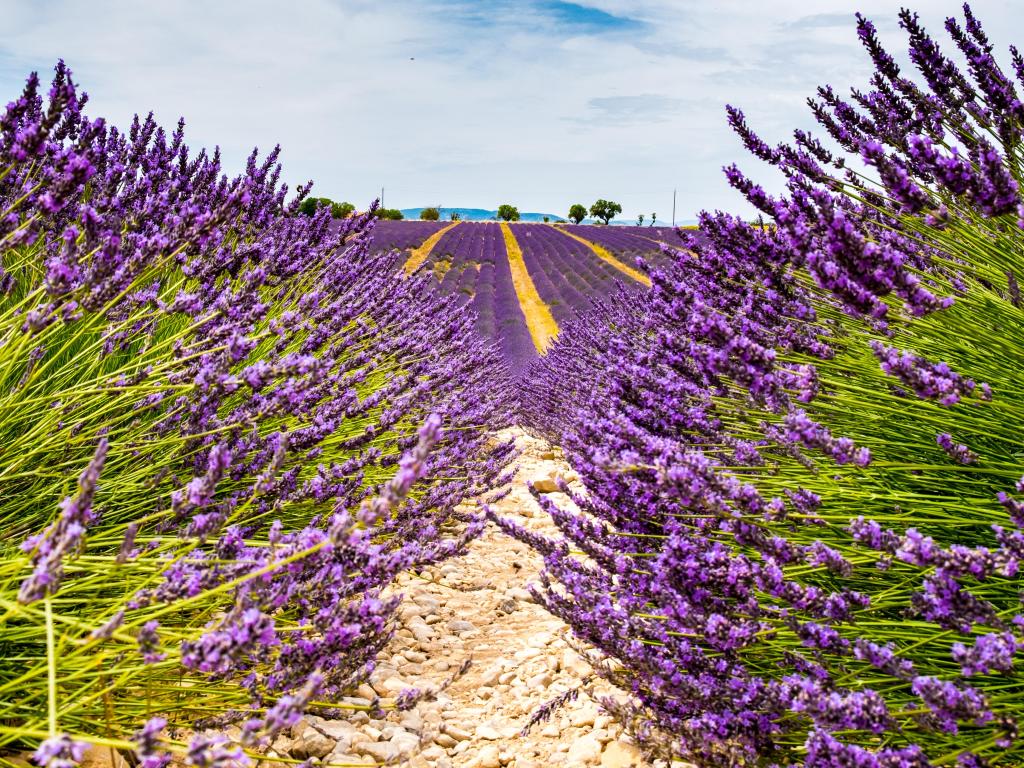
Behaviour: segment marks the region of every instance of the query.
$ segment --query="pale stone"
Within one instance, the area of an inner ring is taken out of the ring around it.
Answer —
[[[449,724],[446,724],[442,727],[442,731],[453,738],[458,741],[465,741],[471,738],[471,734],[467,731],[457,726]]]
[[[90,745],[86,751],[82,760],[79,764],[80,768],[128,768],[128,763],[124,758],[116,749],[95,745]]]
[[[479,681],[479,685],[485,687],[490,687],[496,685],[499,681],[503,673],[502,668],[500,664],[495,664],[485,670]]]
[[[532,593],[528,590],[521,587],[514,587],[506,591],[506,594],[513,598],[522,602],[535,602]]]
[[[597,715],[597,709],[591,704],[586,704],[580,708],[572,711],[569,713],[570,724],[575,727],[593,726]]]
[[[590,675],[593,671],[591,666],[575,652],[570,649],[565,649],[562,654],[560,664],[562,669],[580,678]]]
[[[383,692],[387,694],[396,695],[406,688],[410,687],[406,681],[397,677],[392,677],[383,681],[381,685]]]
[[[643,761],[641,752],[635,745],[620,741],[608,743],[601,756],[601,768],[630,768],[641,765]]]
[[[434,742],[444,748],[450,748],[455,746],[459,742],[453,737],[446,733],[441,733],[434,737]]]
[[[476,737],[487,740],[497,740],[501,737],[498,731],[493,727],[486,725],[481,725],[476,728]]]
[[[535,689],[545,689],[551,685],[552,680],[551,675],[546,672],[543,672],[530,678],[527,682],[528,687]]]
[[[545,477],[537,477],[531,481],[535,490],[540,493],[551,493],[558,492],[560,489],[555,478],[551,476]]]
[[[335,747],[336,742],[311,726],[307,726],[302,732],[299,739],[291,746],[291,756],[301,759],[313,757],[322,758],[329,754]]]
[[[325,762],[328,766],[333,765],[343,766],[356,765],[376,765],[376,761],[372,757],[364,755],[359,755],[347,752],[333,752]]]
[[[366,742],[355,745],[354,749],[357,753],[367,755],[373,758],[379,762],[384,762],[396,759],[400,756],[400,751],[399,746],[391,742]]]
[[[538,657],[542,652],[536,648],[530,648],[528,647],[516,652],[514,655],[517,660],[524,661]]]
[[[377,698],[377,692],[366,683],[362,683],[355,691],[359,696],[360,698],[364,698],[369,701]]]
[[[583,766],[596,764],[601,756],[601,743],[591,735],[585,735],[574,740],[569,748],[567,756],[567,761],[569,765],[578,765]]]
[[[501,764],[499,751],[497,746],[493,745],[487,745],[481,751],[477,759],[476,764],[481,768],[500,768]]]

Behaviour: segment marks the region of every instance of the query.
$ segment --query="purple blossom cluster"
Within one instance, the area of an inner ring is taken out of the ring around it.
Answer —
[[[224,174],[218,152],[190,151],[181,122],[169,135],[151,117],[137,118],[125,132],[83,115],[84,98],[61,63],[46,99],[35,76],[0,119],[0,335],[0,366],[9,397],[0,412],[4,435],[0,461],[8,471],[2,513],[3,561],[23,610],[6,612],[10,643],[0,679],[23,692],[0,716],[11,728],[47,709],[46,624],[38,600],[58,613],[63,638],[55,678],[80,736],[128,737],[138,728],[139,759],[151,768],[167,763],[163,726],[206,728],[244,720],[251,744],[277,731],[315,696],[323,702],[348,694],[365,679],[391,633],[399,597],[383,594],[397,574],[458,554],[484,525],[464,504],[501,484],[513,449],[488,435],[510,418],[510,388],[498,351],[473,332],[474,319],[455,296],[428,290],[430,277],[400,278],[397,253],[374,253],[372,212],[333,222],[326,208],[309,217],[297,212],[309,185],[292,194],[279,180],[278,149],[261,159],[255,151],[236,179]],[[247,764],[249,759],[219,736],[197,736],[184,759],[193,766]],[[76,741],[52,739],[39,747],[40,764],[71,765],[82,758]],[[104,697],[81,696],[73,670],[101,668],[114,684]],[[177,691],[145,706],[164,720],[135,719],[139,692],[165,689]],[[68,470],[82,473],[69,493]],[[123,706],[115,723],[103,713]]]
[[[538,496],[563,536],[547,538],[496,517],[506,531],[533,546],[545,559],[538,600],[610,660],[594,668],[632,695],[631,704],[605,702],[651,751],[709,766],[907,767],[1018,764],[1024,756],[1017,725],[1024,694],[1015,663],[1024,639],[1020,576],[1024,504],[1006,488],[1021,476],[1019,437],[1024,421],[1013,351],[1022,341],[1014,275],[1024,268],[1018,219],[1022,63],[1016,81],[999,70],[980,25],[965,6],[965,26],[951,19],[946,28],[970,66],[965,75],[906,10],[900,16],[920,79],[907,78],[879,42],[872,23],[859,17],[858,32],[876,68],[869,93],[854,89],[849,100],[824,87],[810,103],[816,118],[846,157],[803,130],[793,144],[773,147],[754,134],[739,110],[729,108],[729,121],[750,151],[786,176],[785,194],[772,197],[732,165],[726,177],[768,220],[756,227],[724,214],[702,214],[699,237],[682,232],[682,249],[668,248],[641,303],[612,299],[564,326],[554,347],[528,371],[527,424],[561,444],[585,486],[569,507]]]

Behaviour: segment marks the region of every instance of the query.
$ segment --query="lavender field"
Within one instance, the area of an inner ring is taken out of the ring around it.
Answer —
[[[460,303],[470,306],[476,319],[477,333],[495,343],[514,380],[521,377],[540,352],[531,337],[526,317],[530,307],[524,308],[514,283],[500,226],[496,223],[461,222],[454,226],[445,222],[383,221],[374,224],[373,251],[383,253],[398,250],[407,255],[420,247],[434,232],[445,231],[431,248],[419,270],[432,274],[441,294],[454,296]],[[590,247],[564,235],[559,228],[542,224],[517,224],[509,227],[523,254],[528,277],[558,325],[568,323],[609,296],[642,287],[635,278],[608,264]],[[657,263],[664,258],[660,243],[654,239],[630,234],[620,235],[606,227],[585,226],[567,228],[583,239],[606,248],[630,265],[638,261]],[[676,230],[671,231],[677,244],[683,244]]]
[[[160,25],[127,5],[118,11],[132,44],[105,45],[92,17],[42,5],[10,9],[0,81],[60,43],[113,95],[90,99],[57,54],[51,78],[20,74],[0,119],[0,768],[456,768],[1007,768],[1024,765],[1024,448],[1024,55],[1002,39],[1018,16],[992,5],[991,24],[965,4],[936,31],[910,9],[876,21],[829,1],[811,16],[771,2],[753,21],[728,5],[672,12],[526,0],[521,8],[307,5],[268,24],[247,8],[161,9]],[[678,202],[667,172],[707,181],[696,164],[741,146],[747,157],[725,166],[720,187],[694,182],[679,202],[701,197],[696,226],[656,226]],[[203,112],[195,130],[124,112],[122,98],[139,72],[144,92]],[[665,137],[702,126],[710,102],[733,137],[691,136],[678,153]],[[298,149],[240,152],[242,128],[262,137],[293,130]],[[422,204],[500,187],[518,194],[479,208]],[[861,82],[808,87],[806,103],[790,90],[816,72],[868,72]],[[289,185],[293,161],[363,200],[323,198],[318,181]],[[756,132],[782,118],[798,126],[784,143]],[[572,202],[597,179],[625,195]],[[671,56],[688,60],[681,91],[662,65]],[[172,68],[153,28],[177,30]],[[624,83],[655,83],[669,93],[626,93]],[[793,51],[821,67],[784,66]],[[718,103],[732,89],[750,108]],[[198,79],[177,81],[196,59]]]

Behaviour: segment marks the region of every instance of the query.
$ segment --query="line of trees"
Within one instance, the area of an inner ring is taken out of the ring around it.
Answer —
[[[308,197],[300,205],[299,212],[305,215],[309,216],[313,215],[318,208],[326,206],[330,208],[332,219],[345,218],[352,214],[355,210],[355,206],[351,203],[347,201],[337,202],[325,197]]]
[[[624,209],[618,202],[603,199],[599,199],[588,209],[583,205],[578,203],[571,205],[567,218],[575,224],[580,224],[588,215],[606,225]],[[355,206],[347,201],[337,202],[325,197],[311,197],[304,200],[299,209],[300,213],[312,216],[318,208],[325,206],[330,207],[332,218],[345,218],[355,213]],[[509,204],[501,204],[497,210],[497,219],[504,221],[520,221],[520,212],[516,206]],[[441,205],[424,207],[419,215],[420,220],[439,221],[441,216]],[[380,219],[399,220],[405,218],[399,209],[378,208],[375,215]],[[637,218],[637,225],[642,226],[645,221],[645,214],[640,214]],[[656,219],[656,213],[651,213],[649,226],[654,226]],[[459,221],[459,214],[453,211],[450,216],[452,221]],[[545,222],[549,221],[549,217],[544,217]]]
[[[325,197],[308,197],[300,205],[299,210],[300,214],[311,216],[321,207],[329,207],[333,218],[337,219],[350,217],[357,208],[350,202],[346,201],[338,202]],[[378,208],[374,215],[378,218],[393,220],[401,220],[405,217],[399,209]]]
[[[594,204],[590,206],[589,215],[607,225],[611,219],[623,211],[622,207],[619,203],[603,199],[599,199]],[[568,217],[573,223],[577,224],[581,223],[588,213],[587,208],[581,204],[577,203],[570,206]]]

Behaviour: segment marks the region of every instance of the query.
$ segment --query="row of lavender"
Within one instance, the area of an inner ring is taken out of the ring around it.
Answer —
[[[616,283],[627,279],[613,267],[597,257],[588,246],[566,236],[553,227],[519,224],[510,227],[520,247],[526,267],[541,297],[548,306],[559,325],[566,323],[578,313],[591,307],[594,297],[605,295],[615,290]]]
[[[531,338],[516,294],[500,225],[494,223],[468,224],[459,225],[446,232],[436,244],[429,260],[430,269],[438,280],[441,293],[455,295],[464,304],[469,304],[476,315],[476,329],[481,336],[495,341],[513,376],[518,376],[536,357],[536,351]]]
[[[860,17],[857,30],[876,67],[869,89],[845,98],[826,87],[810,103],[838,154],[806,131],[796,131],[794,145],[770,146],[751,132],[739,110],[729,109],[730,122],[753,154],[784,172],[787,193],[773,198],[733,166],[726,176],[773,224],[762,229],[722,214],[702,216],[700,231],[670,263],[652,271],[653,289],[642,305],[618,300],[565,329],[550,353],[526,376],[532,425],[562,443],[588,489],[576,514],[542,498],[568,542],[549,541],[505,521],[504,527],[545,554],[542,602],[608,657],[597,671],[632,694],[632,703],[605,702],[651,750],[708,766],[740,765],[880,768],[1021,765],[1024,755],[1019,731],[1024,685],[1017,661],[1024,644],[1021,561],[1024,556],[1024,394],[1019,377],[1024,315],[1018,279],[1024,268],[1024,102],[1024,58],[1012,48],[1015,79],[1000,70],[981,26],[965,6],[966,23],[950,18],[945,26],[968,66],[965,74],[907,10],[899,15],[919,76],[911,80],[879,44],[873,24]]]
[[[426,264],[435,277],[442,293],[456,296],[461,303],[470,305],[477,317],[476,328],[482,336],[495,342],[514,376],[518,377],[537,357],[515,289],[500,226],[493,223],[461,223],[444,232],[432,248]],[[512,225],[511,229],[521,249],[528,273],[538,292],[560,326],[622,289],[635,288],[636,283],[599,257],[586,245],[548,225]],[[659,261],[662,247],[657,239],[619,232],[611,227],[570,227],[574,233],[604,247],[629,265],[640,259]],[[385,221],[376,224],[374,248],[382,252],[394,248],[410,251],[423,245],[429,237],[447,225],[434,222]],[[672,236],[677,244],[680,238],[673,229]]]
[[[0,507],[0,756],[35,748],[37,763],[57,768],[77,763],[92,743],[132,752],[146,768],[165,766],[174,758],[196,766],[245,765],[307,708],[326,715],[365,678],[391,632],[398,598],[381,595],[397,573],[457,554],[483,524],[461,505],[498,483],[511,448],[492,444],[488,431],[506,422],[506,371],[496,353],[472,333],[473,318],[454,299],[426,289],[427,278],[400,280],[395,257],[370,254],[371,215],[332,224],[326,211],[310,217],[296,214],[308,187],[289,199],[275,151],[261,160],[254,151],[242,176],[227,178],[216,154],[189,152],[181,124],[169,135],[148,117],[123,132],[83,114],[84,99],[61,64],[46,100],[34,75],[0,120],[0,470],[4,487]],[[410,691],[370,707],[407,706],[426,692]]]

